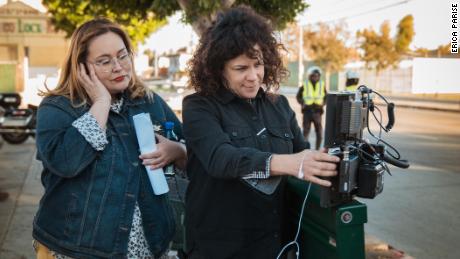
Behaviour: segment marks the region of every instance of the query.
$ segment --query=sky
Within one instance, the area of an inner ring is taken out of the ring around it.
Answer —
[[[320,22],[326,22],[330,24],[347,24],[348,31],[354,35],[356,31],[366,28],[373,28],[378,31],[382,23],[386,20],[390,21],[391,31],[394,35],[397,31],[397,26],[399,22],[405,15],[412,14],[414,17],[414,28],[415,34],[410,48],[418,48],[422,47],[430,49],[435,49],[440,45],[450,43],[451,9],[451,3],[460,3],[460,0],[307,0],[310,6],[304,13],[297,15],[297,21],[304,25],[313,24]],[[190,41],[181,39],[185,36],[194,35],[193,41],[196,42],[197,38],[193,31],[189,25],[185,25],[180,22],[180,12],[173,17],[168,24],[150,37],[147,41],[145,47],[157,49],[160,53],[181,44],[184,46]]]
[[[415,35],[411,47],[422,47],[431,49],[436,48],[442,44],[446,44],[450,42],[451,10],[451,4],[454,3],[460,4],[460,0],[307,0],[310,5],[307,11],[298,15],[297,20],[302,24],[314,24],[321,21],[331,24],[338,23],[342,24],[347,23],[348,29],[353,35],[357,30],[371,27],[378,30],[383,21],[387,20],[390,22],[392,33],[396,33],[398,22],[406,15],[411,13],[414,17],[414,23]],[[189,25],[185,25],[180,22],[180,12],[169,19],[169,24],[154,33],[147,39],[145,45],[139,49],[150,48],[162,53],[189,45],[191,40],[196,43],[198,38]],[[45,10],[40,0],[22,0],[30,5],[37,8],[42,11]],[[0,4],[6,3],[6,0],[0,0]]]
[[[139,48],[139,52],[142,53],[144,49],[148,48],[156,51],[161,54],[167,52],[171,50],[176,50],[185,46],[190,46],[190,42],[192,42],[192,45],[198,43],[198,36],[193,30],[190,25],[182,23],[180,20],[182,15],[179,11],[176,14],[168,18],[168,24],[158,30],[145,40],[145,44],[141,45]]]
[[[386,20],[390,21],[391,32],[396,34],[398,22],[406,15],[412,14],[414,18],[414,29],[415,33],[411,47],[422,47],[431,49],[436,48],[440,45],[450,43],[451,9],[451,4],[454,3],[460,4],[460,0],[307,0],[310,5],[307,11],[297,17],[298,21],[302,24],[314,24],[318,22],[326,22],[330,24],[340,24],[347,23],[349,31],[353,33],[358,30],[371,27],[377,30],[379,30],[381,24]]]
[[[41,0],[24,0],[21,2],[27,3],[29,5],[42,12],[46,12],[46,8],[41,4]],[[0,0],[0,5],[6,4],[7,0]],[[15,2],[15,0],[12,1]]]

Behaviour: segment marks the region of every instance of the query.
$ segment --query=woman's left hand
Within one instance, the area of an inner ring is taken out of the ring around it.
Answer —
[[[152,169],[162,168],[171,163],[180,160],[186,159],[186,151],[184,145],[178,142],[172,141],[158,134],[156,134],[158,141],[157,145],[157,150],[151,153],[146,153],[139,156],[139,158],[143,160],[143,165],[148,166]]]

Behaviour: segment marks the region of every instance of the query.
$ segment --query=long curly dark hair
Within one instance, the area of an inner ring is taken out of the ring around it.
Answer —
[[[269,21],[258,14],[246,6],[239,6],[218,14],[217,18],[201,37],[199,44],[192,58],[189,62],[190,84],[198,93],[205,95],[213,95],[220,87],[224,87],[225,81],[223,74],[224,65],[230,60],[244,54],[251,58],[259,58],[258,52],[253,48],[257,43],[263,55],[264,71],[263,85],[266,91],[279,89],[280,82],[289,74],[281,61],[280,50],[285,48],[275,39],[273,29]]]

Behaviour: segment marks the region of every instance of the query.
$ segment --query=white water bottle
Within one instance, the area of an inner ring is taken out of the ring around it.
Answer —
[[[150,116],[148,113],[142,113],[133,116],[134,125],[136,133],[141,154],[149,153],[153,152],[157,149],[156,144],[154,131]],[[154,169],[150,169],[150,166],[145,166],[149,179],[155,195],[160,195],[169,192],[169,188],[162,168]]]

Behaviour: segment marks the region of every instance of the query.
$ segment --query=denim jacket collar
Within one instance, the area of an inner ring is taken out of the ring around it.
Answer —
[[[132,106],[135,105],[140,105],[145,104],[145,98],[140,97],[132,99],[129,92],[128,91],[124,91],[122,94],[122,98],[124,98],[125,103],[124,105]]]

